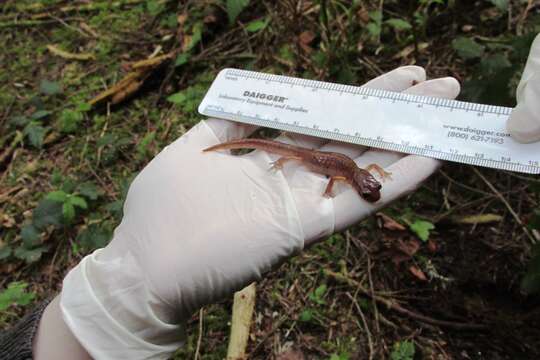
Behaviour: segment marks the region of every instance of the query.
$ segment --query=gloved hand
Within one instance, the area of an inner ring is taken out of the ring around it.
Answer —
[[[441,164],[437,160],[295,135],[284,136],[277,140],[312,148],[341,152],[355,159],[360,166],[376,162],[392,174],[392,179],[383,181],[381,200],[374,204],[362,200],[354,190],[346,185],[336,186],[332,200],[322,196],[328,180],[293,162],[287,163],[282,171],[269,171],[270,163],[275,157],[259,150],[242,156],[235,156],[221,152],[202,153],[202,149],[221,142],[248,136],[256,128],[218,119],[210,119],[201,122],[157,155],[134,180],[130,187],[124,207],[124,216],[109,245],[84,258],[66,277],[61,295],[60,307],[65,322],[82,345],[96,359],[164,359],[181,346],[184,336],[184,323],[194,311],[202,306],[231,295],[314,242],[351,225],[398,198],[416,189]],[[395,70],[367,83],[369,87],[449,98],[457,97],[460,85],[452,77],[425,81],[425,72],[421,67],[407,66]]]
[[[540,35],[537,35],[532,45],[526,65],[516,92],[517,105],[513,110],[507,123],[507,129],[513,138],[519,142],[528,143],[540,140]]]

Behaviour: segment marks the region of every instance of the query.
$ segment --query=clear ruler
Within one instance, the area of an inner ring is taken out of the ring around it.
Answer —
[[[218,74],[199,107],[200,114],[261,126],[378,148],[474,165],[534,174],[540,174],[540,143],[522,144],[515,142],[506,131],[505,124],[512,108],[472,103],[324,82],[235,69],[224,69]]]

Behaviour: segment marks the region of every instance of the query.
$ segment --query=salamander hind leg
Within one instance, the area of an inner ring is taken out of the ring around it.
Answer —
[[[271,170],[281,170],[286,162],[289,161],[294,160],[301,161],[302,159],[303,158],[292,156],[284,156],[277,159],[277,160],[270,163],[271,165]]]
[[[333,197],[332,190],[335,181],[344,181],[348,180],[344,177],[342,176],[334,176],[330,178],[330,179],[323,195],[324,197],[331,198]]]
[[[381,176],[382,180],[386,180],[387,179],[391,180],[392,179],[391,175],[393,174],[389,172],[386,172],[383,168],[376,164],[370,164],[364,169],[370,172],[373,170],[374,170]]]

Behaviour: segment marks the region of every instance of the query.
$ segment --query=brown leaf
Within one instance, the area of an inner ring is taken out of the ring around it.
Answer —
[[[217,20],[216,16],[212,14],[208,14],[210,15],[205,16],[203,20],[204,23],[206,24],[215,23]]]
[[[411,257],[418,251],[420,247],[420,243],[417,239],[413,239],[406,241],[399,239],[396,245],[397,249],[410,257]]]
[[[404,262],[409,260],[410,258],[410,256],[404,254],[396,253],[392,256],[392,258],[391,259],[395,266],[397,266]]]
[[[276,359],[277,360],[304,360],[305,358],[304,354],[301,351],[292,349],[294,350],[289,350],[285,352],[278,355]]]
[[[315,34],[312,32],[308,30],[303,32],[299,35],[299,39],[301,43],[306,44],[306,45],[311,43],[314,39],[315,38]]]
[[[382,219],[384,228],[389,230],[404,231],[406,230],[406,227],[395,220],[389,216],[381,212],[379,212],[375,215]]]
[[[309,31],[303,31],[299,36],[299,41],[300,45],[305,52],[309,53],[313,50],[309,45],[314,39],[316,35],[313,32]]]
[[[427,245],[429,251],[433,253],[437,252],[438,248],[436,242],[431,239],[429,239]]]
[[[427,281],[427,277],[425,275],[422,270],[421,270],[417,267],[415,265],[411,265],[409,268],[409,271],[418,279],[422,281]]]

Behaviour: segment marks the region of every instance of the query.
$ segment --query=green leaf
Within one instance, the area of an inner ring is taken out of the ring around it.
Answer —
[[[167,101],[171,102],[175,104],[179,104],[183,103],[186,99],[187,98],[185,94],[183,92],[179,92],[174,94],[173,94],[168,97],[167,96]]]
[[[196,23],[195,23],[192,30],[192,34],[190,40],[190,41],[185,47],[185,52],[189,52],[191,50],[200,42],[202,38],[202,34],[203,24],[202,22],[198,22]]]
[[[413,360],[415,353],[415,347],[413,341],[399,341],[394,344],[392,354],[391,352],[390,359],[393,360]]]
[[[263,18],[265,19],[260,19],[252,21],[246,25],[245,29],[249,32],[258,32],[266,28],[270,21],[270,19],[268,18]]]
[[[66,133],[71,133],[77,130],[79,123],[83,120],[84,116],[81,112],[67,109],[62,111],[59,119],[60,127],[60,131]]]
[[[62,213],[67,222],[69,222],[74,219],[75,215],[75,209],[74,205],[70,202],[64,202],[62,205]]]
[[[44,246],[31,249],[26,248],[23,244],[16,249],[15,250],[14,255],[19,259],[23,260],[27,263],[32,263],[38,261],[41,257],[42,253],[46,251],[47,247]]]
[[[32,121],[24,128],[23,133],[29,140],[31,145],[37,148],[41,148],[43,144],[43,140],[46,132],[46,130],[38,121]]]
[[[35,227],[34,225],[30,224],[22,227],[21,232],[21,237],[23,241],[24,246],[28,248],[30,248],[39,244],[40,242],[40,236],[39,232]]]
[[[31,119],[25,116],[15,116],[9,120],[9,123],[14,126],[19,127],[23,127],[29,123]]]
[[[409,224],[409,228],[423,241],[425,242],[427,241],[429,237],[430,231],[431,230],[435,229],[435,225],[428,221],[422,220],[415,220],[415,221]]]
[[[68,202],[72,204],[72,205],[83,209],[87,209],[88,206],[84,198],[78,196],[74,196],[74,195],[69,197]]]
[[[68,194],[61,190],[57,190],[59,191],[54,191],[47,194],[46,198],[53,201],[62,202],[62,203],[66,201],[68,198]]]
[[[39,111],[35,111],[31,116],[31,119],[34,120],[38,120],[46,117],[51,114],[51,112],[46,110],[37,110]]]
[[[0,260],[6,259],[11,256],[12,252],[13,252],[11,247],[9,245],[5,245],[5,243],[0,249]]]
[[[156,0],[147,0],[146,5],[148,11],[151,16],[154,17],[160,14],[164,9],[165,8],[163,4]]]
[[[227,14],[229,18],[230,24],[233,24],[240,13],[248,6],[250,1],[248,0],[227,0],[226,2],[226,6]]]
[[[7,288],[0,293],[0,312],[4,311],[13,305],[18,305],[23,306],[27,305],[32,302],[36,295],[35,293],[26,291],[28,284],[24,282],[11,282],[7,287]]]
[[[143,137],[143,138],[137,145],[137,151],[139,155],[139,156],[144,157],[148,152],[148,147],[152,142],[155,138],[156,133],[154,132],[156,131],[152,131],[148,133]]]
[[[306,309],[302,311],[299,317],[299,320],[303,322],[308,322],[312,321],[313,317],[313,311],[310,309]]]
[[[78,103],[75,110],[79,112],[87,112],[91,110],[92,106],[88,103]]]
[[[175,62],[175,66],[180,66],[185,64],[188,62],[191,55],[190,53],[182,53],[176,58]]]
[[[38,205],[33,211],[32,215],[33,217],[33,225],[37,227],[38,229],[42,229],[49,225],[53,225],[57,227],[61,226],[63,217],[62,212],[62,203],[45,198]]]
[[[79,234],[77,238],[77,242],[81,245],[82,249],[86,251],[91,251],[106,246],[112,237],[112,232],[109,230],[98,226],[93,224]]]
[[[458,55],[464,59],[472,59],[481,57],[483,55],[485,47],[475,42],[472,38],[463,37],[459,37],[452,41],[452,47],[457,51]]]
[[[391,19],[385,21],[385,22],[397,31],[401,31],[408,30],[412,29],[412,25],[408,22],[402,19],[397,18],[393,18]]]
[[[512,65],[507,57],[501,53],[496,54],[487,56],[488,57],[483,57],[479,65],[480,71],[483,76],[493,76],[508,68],[510,68]]]
[[[327,285],[323,284],[318,287],[311,293],[308,296],[310,300],[320,305],[322,305],[326,303],[323,297],[325,294],[327,290]]]
[[[54,95],[62,92],[62,89],[59,83],[43,79],[40,83],[40,92],[46,95]]]
[[[101,193],[99,189],[94,183],[90,182],[86,182],[81,184],[78,186],[78,192],[85,197],[90,200],[95,200],[99,197]]]
[[[505,13],[508,9],[508,0],[490,0],[490,2],[500,10]]]
[[[371,36],[375,38],[379,37],[379,36],[381,32],[382,22],[382,12],[378,10],[374,11],[369,11],[369,16],[371,20],[367,25],[366,27]]]

